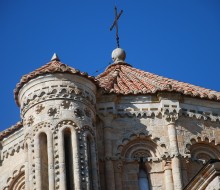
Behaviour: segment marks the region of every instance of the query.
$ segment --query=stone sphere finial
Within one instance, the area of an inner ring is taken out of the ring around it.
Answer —
[[[124,50],[120,48],[117,48],[113,50],[112,54],[112,58],[114,62],[115,63],[120,62],[124,62],[126,58],[126,54]]]

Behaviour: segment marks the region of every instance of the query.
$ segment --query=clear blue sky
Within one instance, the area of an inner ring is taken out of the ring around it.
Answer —
[[[142,0],[138,1],[124,0],[83,0],[68,0],[40,0],[36,1],[32,0],[0,0],[0,57],[1,67],[0,84],[1,88],[0,93],[0,130],[7,128],[19,121],[19,109],[14,102],[13,91],[21,76],[30,72],[48,62],[55,51],[63,62],[82,71],[88,72],[91,75],[96,75],[95,70],[101,69],[99,73],[111,62],[111,53],[115,46],[115,33],[108,30],[114,20],[114,4],[117,3],[119,9],[125,10],[119,22],[120,43],[122,48],[126,50],[127,54],[127,62],[137,68],[171,78],[220,91],[219,81],[220,63],[220,0]]]

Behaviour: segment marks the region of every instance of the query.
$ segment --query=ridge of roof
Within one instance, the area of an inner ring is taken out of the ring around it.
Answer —
[[[181,94],[193,97],[196,97],[204,99],[215,100],[220,101],[220,92],[198,86],[168,78],[161,76],[135,68],[130,65],[126,63],[116,63],[107,67],[105,71],[96,77],[99,82],[99,86],[104,89],[104,93],[114,93],[124,95],[147,94],[154,94],[158,92],[165,91],[181,93]]]
[[[23,127],[23,125],[21,121],[18,122],[14,125],[13,125],[10,127],[1,132],[0,133],[0,141],[2,141],[2,140],[18,130]]]
[[[18,94],[20,90],[24,85],[25,84],[30,81],[30,80],[42,75],[52,73],[67,73],[74,74],[85,77],[86,78],[93,82],[97,85],[97,81],[95,77],[87,75],[89,74],[85,72],[81,72],[81,71],[71,67],[59,61],[61,60],[57,59],[52,59],[50,62],[35,70],[29,73],[30,74],[23,75],[19,83],[18,82],[14,91],[14,97],[17,105],[20,106],[18,100]]]

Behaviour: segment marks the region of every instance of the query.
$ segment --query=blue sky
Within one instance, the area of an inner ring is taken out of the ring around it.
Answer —
[[[121,47],[127,52],[127,57],[126,61],[134,67],[160,75],[212,89],[220,91],[219,81],[220,61],[220,0],[142,0],[136,1],[126,0],[84,0],[76,1],[64,0],[60,1],[56,0],[39,1],[21,0],[0,0],[0,57],[1,67],[0,84],[1,88],[0,95],[0,113],[1,117],[0,122],[0,130],[7,128],[19,121],[19,109],[14,102],[13,91],[22,76],[47,63],[51,58],[54,51],[58,54],[62,62],[80,70],[88,72],[91,75],[96,75],[104,70],[104,69],[111,61],[111,52],[116,47],[114,31],[110,33],[109,29],[114,19],[114,4],[118,4],[118,10],[123,9],[124,12],[119,21],[119,31]],[[96,69],[100,72],[95,73]]]

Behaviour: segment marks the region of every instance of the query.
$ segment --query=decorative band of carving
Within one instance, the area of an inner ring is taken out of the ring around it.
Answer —
[[[23,140],[21,141],[16,144],[12,146],[6,150],[4,151],[3,149],[2,156],[2,160],[6,159],[10,156],[13,156],[16,152],[19,153],[21,149],[22,151],[24,148],[24,142]]]
[[[216,113],[210,113],[204,112],[193,110],[188,110],[183,108],[182,111],[182,115],[187,117],[199,119],[197,120],[205,120],[203,121],[209,120],[213,122],[220,122],[220,116]]]
[[[36,90],[36,91],[28,95],[27,98],[24,99],[22,105],[21,104],[22,113],[24,113],[31,107],[36,104],[47,100],[58,99],[64,99],[77,101],[84,102],[88,102],[93,105],[95,104],[95,97],[88,92],[75,86],[61,86],[63,87],[56,85],[58,86],[51,86],[47,88],[43,89]],[[36,111],[43,109],[41,108],[36,108]]]

